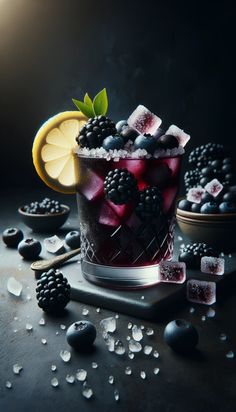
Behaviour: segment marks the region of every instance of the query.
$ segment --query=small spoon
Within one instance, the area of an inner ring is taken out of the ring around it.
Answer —
[[[38,271],[43,271],[58,267],[62,264],[70,259],[80,253],[81,249],[79,248],[76,249],[65,253],[64,253],[59,256],[55,257],[51,259],[45,260],[40,260],[36,261],[31,264],[31,269],[37,272]]]

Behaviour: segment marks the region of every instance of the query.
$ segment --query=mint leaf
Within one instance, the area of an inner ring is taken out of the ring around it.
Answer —
[[[72,100],[75,105],[83,114],[89,118],[94,117],[94,113],[93,108],[88,106],[88,105],[83,102],[76,99],[72,99]]]
[[[84,97],[84,103],[88,106],[92,108],[93,104],[92,100],[89,96],[87,92]]]
[[[102,90],[94,97],[93,104],[94,113],[98,116],[99,115],[104,115],[107,113],[108,105],[108,100],[106,90],[105,88]]]

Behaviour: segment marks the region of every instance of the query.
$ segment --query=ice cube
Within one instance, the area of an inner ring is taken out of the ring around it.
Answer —
[[[205,189],[206,191],[214,197],[218,196],[218,194],[222,191],[223,187],[223,186],[217,179],[213,179],[208,183],[206,184]]]
[[[145,178],[147,182],[151,185],[165,187],[169,181],[172,175],[172,172],[168,165],[164,162],[160,164],[159,163],[155,165],[155,167],[150,166],[145,175]]]
[[[89,314],[89,310],[87,308],[83,308],[82,311],[82,315],[87,316]]]
[[[156,350],[154,350],[153,355],[153,357],[158,358],[159,358],[159,352]]]
[[[143,379],[146,379],[146,372],[145,371],[141,371],[140,373],[140,377]]]
[[[176,196],[178,191],[178,187],[176,186],[171,186],[161,191],[161,192],[163,200],[163,211],[166,215],[168,213],[171,208],[174,204]]]
[[[51,385],[54,387],[58,387],[59,386],[59,382],[57,378],[52,378],[51,381]]]
[[[23,367],[17,363],[13,365],[13,370],[14,374],[18,374],[16,375],[20,374],[20,373],[23,369]]]
[[[142,345],[138,342],[132,339],[129,342],[129,351],[132,352],[140,352],[142,349]]]
[[[125,348],[121,340],[117,340],[115,341],[114,352],[119,355],[123,355],[125,352]]]
[[[56,365],[52,364],[51,367],[51,371],[54,372],[58,369],[57,368]]]
[[[42,344],[45,345],[47,344],[47,340],[44,338],[42,338],[41,341]]]
[[[120,219],[127,219],[130,215],[131,214],[134,207],[131,203],[126,204],[122,205],[117,205],[109,200],[106,200],[107,203]]]
[[[13,277],[10,277],[7,282],[7,288],[8,292],[16,296],[20,296],[22,291],[22,284]]]
[[[93,369],[97,369],[98,368],[98,364],[96,362],[92,362],[92,364],[91,365]]]
[[[109,332],[113,333],[116,329],[116,318],[114,317],[110,317],[103,319],[100,321],[100,325],[105,332]]]
[[[171,283],[184,283],[186,279],[186,265],[184,262],[164,261],[159,264],[159,267],[158,280],[162,282]]]
[[[225,333],[221,333],[219,338],[220,338],[221,341],[226,341],[227,339],[227,335]]]
[[[93,390],[89,387],[88,387],[86,382],[84,382],[82,391],[82,395],[87,399],[90,399],[93,395]]]
[[[136,325],[133,325],[132,330],[132,336],[134,340],[139,342],[140,341],[142,340],[143,336],[143,334],[141,328]]]
[[[28,323],[26,323],[26,330],[28,331],[32,331],[33,329],[33,328],[32,324]]]
[[[67,374],[65,380],[66,378],[66,381],[70,384],[74,384],[75,380],[75,379],[74,375],[71,375]]]
[[[159,372],[160,370],[157,366],[156,368],[154,368],[153,372],[156,376]]]
[[[5,385],[7,389],[12,389],[12,383],[10,381],[6,381]]]
[[[152,346],[148,345],[145,345],[144,348],[144,354],[146,355],[150,355],[153,349]]]
[[[65,330],[66,329],[66,325],[62,324],[60,325],[60,329]]]
[[[136,109],[133,112],[128,119],[128,125],[136,130],[141,134],[148,133],[153,135],[160,126],[162,122],[162,120],[157,116],[150,111],[146,107],[142,105],[138,105]]]
[[[134,175],[136,179],[140,179],[140,178],[143,174],[145,170],[147,162],[143,159],[122,159],[119,161],[119,165],[114,165],[114,168],[117,168],[117,166],[120,168],[126,169]]]
[[[63,361],[65,362],[69,362],[71,358],[71,353],[69,351],[65,350],[61,350],[60,352],[60,356]]]
[[[99,223],[105,225],[114,227],[119,226],[121,222],[120,219],[113,209],[110,206],[107,201],[103,201],[101,205],[100,213],[99,218]]]
[[[209,308],[206,314],[207,317],[210,318],[214,318],[215,316],[215,310],[213,308]]]
[[[201,187],[200,186],[198,187],[189,189],[187,195],[187,200],[194,203],[201,203],[203,195],[204,195],[205,191],[206,190]]]
[[[128,352],[128,356],[130,359],[134,359],[134,353],[130,351]]]
[[[132,370],[131,367],[127,366],[125,369],[125,374],[127,375],[131,375],[132,374]]]
[[[65,250],[64,246],[64,242],[56,235],[53,236],[48,238],[45,238],[43,241],[45,249],[50,253],[55,254],[60,254],[64,252]]]
[[[190,139],[190,135],[189,135],[186,133],[181,129],[175,125],[173,123],[168,129],[165,134],[167,135],[171,135],[175,136],[178,140],[180,145],[183,147],[185,147],[185,146]]]
[[[115,389],[114,392],[114,398],[116,402],[118,402],[120,398],[118,389]]]
[[[108,379],[108,382],[112,385],[114,382],[114,376],[110,375]]]
[[[154,330],[153,329],[148,327],[146,331],[146,335],[150,336],[154,335]]]
[[[79,193],[80,193],[87,198],[86,199],[90,201],[94,201],[100,198],[104,195],[104,183],[102,178],[93,171],[89,169],[89,171],[87,168],[84,180],[77,185]]]
[[[216,302],[216,283],[214,282],[203,281],[201,280],[192,279],[187,281],[187,299],[192,302],[205,304],[210,305],[211,305]]]
[[[115,348],[115,341],[114,337],[109,334],[110,333],[104,332],[103,333],[103,337],[106,344],[108,348],[109,353],[110,352],[114,352]]]
[[[83,369],[78,369],[76,373],[76,379],[79,381],[85,381],[87,376],[87,371]]]
[[[225,261],[223,258],[219,258],[210,256],[203,256],[201,259],[201,272],[216,275],[223,275],[224,273],[224,265]]]
[[[127,326],[128,329],[132,329],[132,325],[133,326],[131,322],[129,322]]]
[[[234,359],[235,355],[235,353],[231,350],[226,353],[226,358],[230,359]]]

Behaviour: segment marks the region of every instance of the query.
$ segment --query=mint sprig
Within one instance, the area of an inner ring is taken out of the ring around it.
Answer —
[[[72,99],[72,100],[75,105],[83,114],[89,118],[101,115],[105,115],[107,113],[108,105],[108,99],[106,89],[104,88],[95,96],[93,100],[92,100],[88,94],[87,92],[84,97],[84,101],[81,101],[76,99]]]

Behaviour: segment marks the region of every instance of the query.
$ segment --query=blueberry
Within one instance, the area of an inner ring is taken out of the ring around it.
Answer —
[[[208,167],[204,167],[201,171],[202,175],[205,177],[212,177],[213,175],[213,167],[209,166]]]
[[[102,145],[103,148],[108,151],[109,150],[113,150],[117,149],[118,150],[123,148],[124,146],[124,141],[122,137],[117,135],[113,136],[109,136],[104,139]]]
[[[202,204],[192,203],[191,208],[191,212],[196,213],[200,213],[201,205]]]
[[[129,139],[130,140],[134,141],[138,135],[138,132],[132,128],[128,126],[126,127],[124,127],[120,133],[120,134],[123,138],[126,143]]]
[[[200,179],[200,182],[199,182],[202,187],[204,187],[211,179],[208,177],[204,177]]]
[[[179,145],[178,139],[175,136],[171,135],[163,135],[158,139],[157,144],[157,145],[160,149],[164,149],[164,150],[168,149],[172,149],[178,147]]]
[[[200,213],[207,214],[214,214],[219,213],[219,209],[217,203],[214,201],[209,202],[205,203],[201,206]]]
[[[182,210],[189,211],[191,210],[192,203],[185,199],[182,199],[178,204],[178,208]]]
[[[82,349],[82,350],[90,348],[94,342],[96,337],[96,329],[94,325],[89,321],[81,320],[83,321],[78,321],[69,326],[68,330],[67,328],[66,336],[68,344],[75,349],[78,350]]]
[[[128,120],[121,120],[117,122],[116,125],[116,129],[118,133],[122,133],[121,132],[124,128],[128,126],[127,121]]]
[[[211,166],[214,168],[217,168],[215,169],[221,168],[222,164],[221,160],[215,160],[211,162]]]
[[[223,162],[224,166],[226,164],[231,164],[232,163],[232,159],[230,158],[225,158],[224,160],[223,158]]]
[[[212,195],[211,195],[207,192],[205,192],[202,197],[201,202],[202,204],[208,202],[213,201],[213,199]]]
[[[198,341],[198,333],[196,329],[190,322],[183,319],[177,319],[169,322],[165,328],[164,333],[164,339],[167,344],[174,350],[181,352],[186,352],[193,349],[197,345]]]
[[[222,171],[226,174],[232,172],[233,168],[232,164],[228,163],[226,165],[225,163],[222,167]]]
[[[223,196],[223,201],[230,202],[236,202],[236,193],[232,192],[226,192]]]
[[[8,228],[3,232],[2,236],[3,242],[9,247],[16,248],[21,240],[24,238],[23,232],[20,229],[16,228]]]
[[[153,154],[155,151],[157,147],[157,142],[155,138],[150,135],[140,135],[135,139],[134,144],[134,148],[135,150],[140,149],[145,149],[148,153]]]
[[[38,240],[32,238],[28,238],[21,241],[18,245],[18,251],[23,258],[27,260],[35,260],[40,254],[42,249],[41,244]]]
[[[80,232],[75,230],[68,233],[65,238],[65,243],[72,249],[76,249],[80,247]]]
[[[235,213],[236,211],[236,205],[234,203],[227,201],[220,203],[219,208],[220,213]]]

